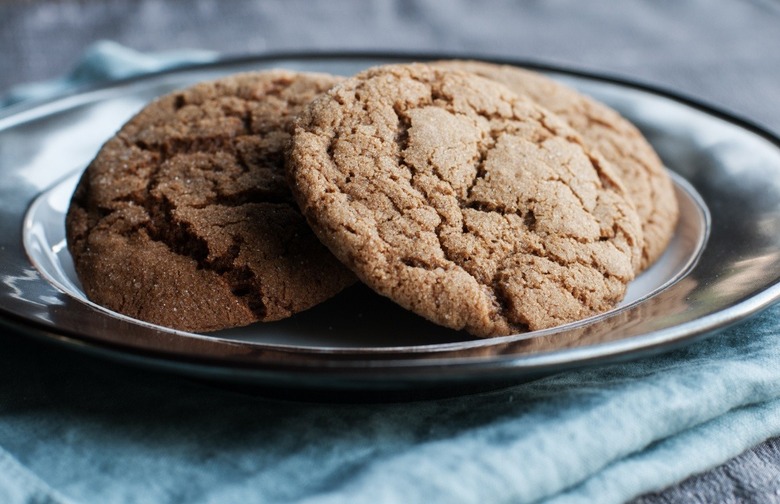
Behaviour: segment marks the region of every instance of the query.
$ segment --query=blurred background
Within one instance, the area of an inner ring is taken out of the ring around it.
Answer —
[[[314,52],[343,50],[356,51],[430,52],[507,57],[538,61],[613,74],[678,90],[746,116],[778,131],[780,127],[780,105],[761,102],[777,95],[777,81],[755,77],[776,74],[780,66],[780,3],[776,0],[711,1],[707,0],[614,1],[540,0],[519,1],[421,0],[264,0],[0,0],[0,92],[20,83],[52,78],[68,71],[91,42],[105,38],[144,52],[189,48],[210,49],[229,56],[288,51]]]

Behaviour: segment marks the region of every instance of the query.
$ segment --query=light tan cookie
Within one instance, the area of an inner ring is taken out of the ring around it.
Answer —
[[[622,297],[641,255],[641,227],[633,205],[627,200],[618,178],[605,160],[584,146],[578,134],[557,117],[495,82],[471,74],[423,65],[400,65],[372,68],[345,81],[312,102],[296,123],[288,164],[291,188],[302,211],[321,240],[369,286],[408,309],[442,325],[484,337],[545,328],[585,317],[612,308]]]
[[[644,237],[642,269],[646,268],[662,254],[674,233],[679,210],[671,180],[656,153],[637,128],[613,109],[562,84],[539,73],[512,66],[473,61],[454,61],[437,62],[451,68],[469,71],[502,83],[518,94],[525,94],[544,107],[555,113],[581,134],[590,146],[600,151],[603,156],[615,166],[636,207],[642,223]]]
[[[138,319],[183,330],[206,331],[280,319],[326,300],[355,279],[319,242],[296,207],[285,181],[283,151],[289,141],[292,118],[315,96],[331,87],[339,79],[326,75],[271,71],[233,76],[170,94],[148,105],[104,145],[84,173],[75,192],[66,219],[68,246],[85,293],[96,303]]]

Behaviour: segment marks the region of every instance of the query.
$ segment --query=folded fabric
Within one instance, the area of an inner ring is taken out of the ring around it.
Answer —
[[[775,306],[717,335],[660,356],[568,372],[490,392],[446,399],[382,404],[327,404],[273,400],[211,384],[119,365],[28,342],[24,336],[0,339],[0,502],[106,503],[133,502],[177,503],[348,502],[495,502],[616,503],[666,486],[720,464],[765,439],[780,434],[780,306]],[[123,76],[187,61],[139,54],[105,42],[87,53],[97,76],[122,58]],[[80,77],[37,86],[35,96],[68,89]]]
[[[45,82],[26,84],[11,89],[5,96],[0,98],[0,108],[17,103],[42,100],[63,94],[84,86],[93,85],[196,63],[205,63],[215,60],[218,55],[212,51],[198,50],[186,50],[170,51],[146,54],[127,48],[111,41],[99,41],[89,47],[73,70],[65,76]]]

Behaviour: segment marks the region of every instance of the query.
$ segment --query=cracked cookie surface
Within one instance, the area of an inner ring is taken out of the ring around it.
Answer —
[[[411,64],[372,68],[345,81],[313,101],[297,120],[287,165],[291,188],[305,216],[322,241],[369,286],[406,308],[442,325],[486,337],[551,327],[605,311],[620,301],[641,257],[641,228],[636,212],[614,171],[600,155],[587,149],[578,134],[557,117],[497,83],[472,74],[424,65]]]
[[[74,194],[66,219],[68,245],[80,280],[89,299],[114,311],[157,324],[189,331],[207,331],[284,318],[327,299],[355,280],[353,275],[334,258],[310,230],[296,206],[285,181],[283,152],[289,141],[292,119],[310,100],[338,82],[335,76],[274,71],[235,75],[167,95],[148,105],[106,142],[83,175]]]
[[[555,113],[581,134],[588,144],[599,151],[616,169],[637,210],[642,223],[644,240],[642,261],[639,270],[644,270],[659,258],[667,247],[675,231],[679,210],[672,182],[657,154],[638,129],[617,112],[606,105],[537,72],[507,65],[500,65],[476,61],[449,60],[436,63],[449,67],[472,72],[503,84],[518,94],[525,94],[542,106]]]

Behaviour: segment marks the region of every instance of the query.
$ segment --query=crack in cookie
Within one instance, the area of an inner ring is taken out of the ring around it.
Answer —
[[[621,299],[641,256],[641,230],[638,217],[607,162],[584,146],[578,134],[557,118],[499,84],[471,74],[423,65],[396,65],[371,69],[344,81],[311,103],[297,121],[287,165],[293,195],[319,238],[369,286],[403,306],[439,324],[485,337],[544,328],[605,311]]]
[[[557,115],[582,136],[591,149],[600,151],[604,158],[611,163],[622,181],[639,215],[643,230],[642,257],[636,272],[644,270],[657,260],[666,248],[674,233],[679,210],[671,180],[658,156],[638,129],[614,110],[599,102],[539,73],[512,66],[473,61],[436,61],[440,66],[474,73],[503,84],[516,93],[527,96]]]
[[[283,164],[293,118],[312,98],[331,87],[339,78],[320,74],[298,74],[282,70],[236,75],[168,95],[148,105],[106,143],[82,176],[69,208],[66,225],[68,246],[87,297],[113,310],[157,324],[192,331],[207,331],[284,318],[329,298],[354,281],[354,276],[327,251],[309,230],[287,187]]]

